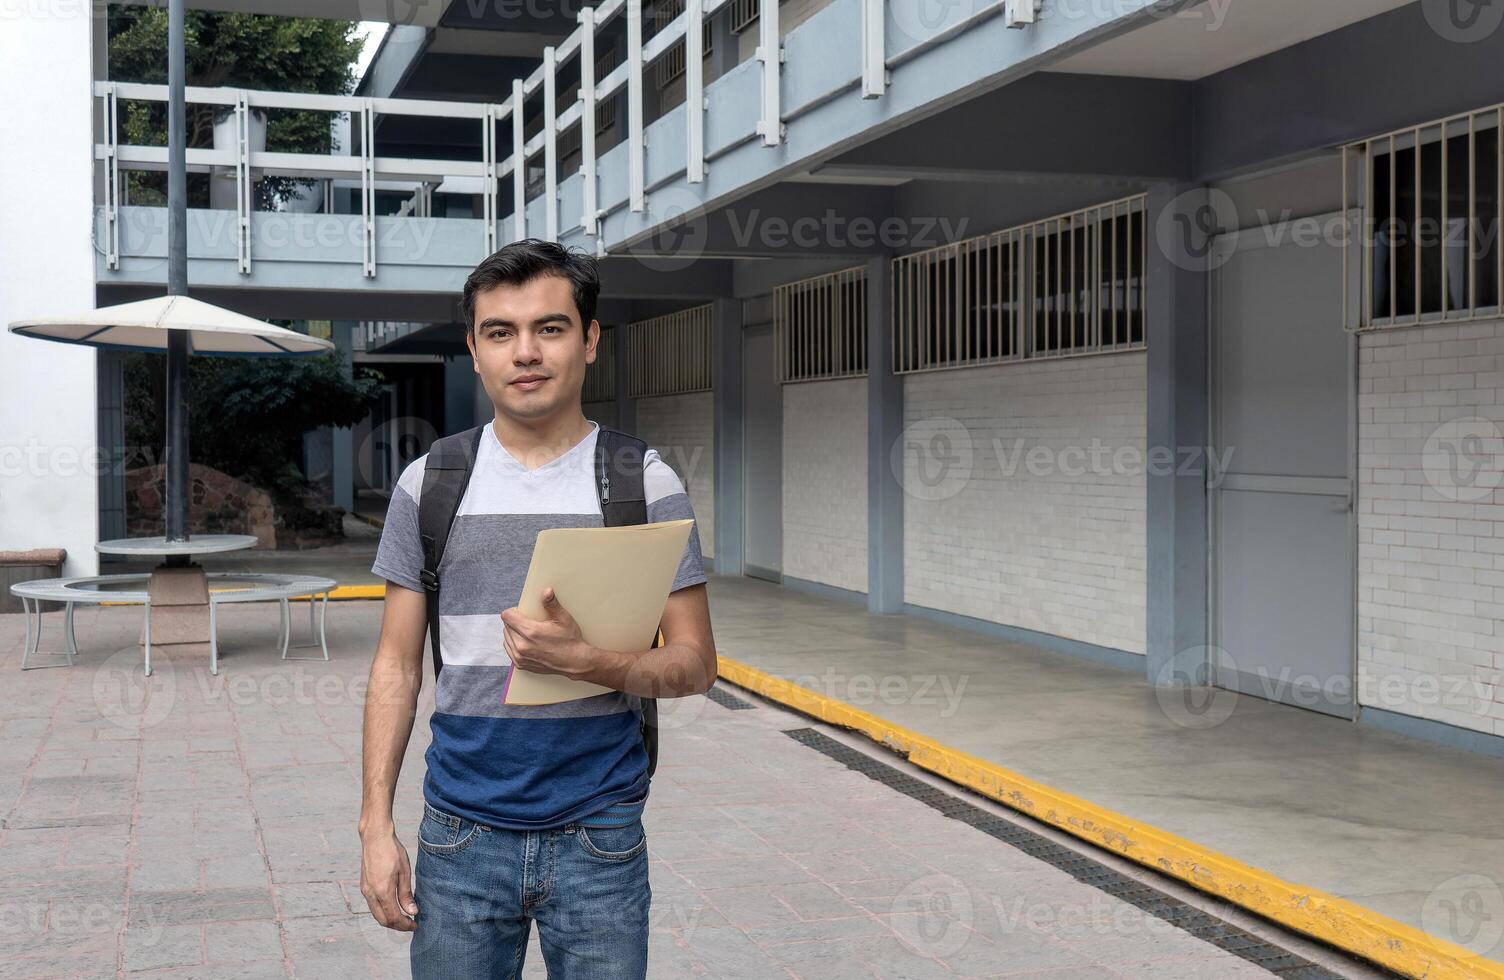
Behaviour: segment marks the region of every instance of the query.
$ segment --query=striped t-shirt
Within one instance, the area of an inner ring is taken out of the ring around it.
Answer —
[[[512,665],[504,645],[500,612],[518,603],[538,532],[553,527],[603,527],[594,471],[598,427],[564,454],[530,470],[502,446],[488,424],[439,567],[441,670],[438,681],[424,792],[434,807],[495,827],[530,829],[563,826],[622,800],[636,800],[648,791],[647,756],[639,731],[635,700],[617,691],[554,705],[512,706],[502,704],[502,692]],[[427,455],[406,467],[392,496],[372,572],[410,590],[422,591],[418,507]],[[651,448],[644,459],[644,492],[650,523],[694,517],[680,478]],[[697,530],[694,526],[671,589],[676,590],[706,582]]]

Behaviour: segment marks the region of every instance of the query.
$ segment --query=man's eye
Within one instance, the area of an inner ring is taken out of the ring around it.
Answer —
[[[561,328],[554,326],[546,326],[544,329],[545,332],[560,332]]]

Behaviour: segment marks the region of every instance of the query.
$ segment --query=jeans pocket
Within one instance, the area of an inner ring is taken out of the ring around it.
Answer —
[[[576,836],[585,851],[596,858],[613,861],[626,861],[635,857],[645,849],[647,843],[642,820],[638,818],[617,826],[596,825],[592,826],[578,825]]]
[[[462,851],[471,844],[482,827],[473,821],[440,810],[425,802],[424,813],[418,832],[418,844],[421,849],[435,855],[453,854]]]

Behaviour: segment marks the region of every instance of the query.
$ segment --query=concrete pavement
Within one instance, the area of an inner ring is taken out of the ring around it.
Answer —
[[[379,602],[345,602],[330,605],[331,662],[282,663],[275,654],[276,606],[233,606],[223,610],[221,674],[211,677],[202,663],[161,659],[152,679],[139,674],[139,608],[80,609],[77,617],[80,661],[73,667],[19,672],[22,618],[0,616],[0,669],[10,696],[0,700],[0,910],[0,975],[35,977],[405,977],[407,939],[371,921],[357,889],[360,714],[364,679],[379,626]],[[768,704],[742,711],[699,696],[672,703],[647,818],[654,895],[651,970],[654,977],[1257,977],[1272,972],[1166,921],[1194,916],[1227,946],[1243,942],[1200,912],[1170,913],[1143,898],[1146,873],[1130,868],[1090,878],[1118,883],[1105,890],[1036,856],[1050,853],[1030,835],[1009,844],[1015,823],[986,802],[896,778],[904,763]],[[1284,977],[1375,976],[1220,908],[1214,913],[1259,934],[1252,947],[1279,954]],[[420,721],[405,763],[397,804],[405,842],[413,846],[427,729]],[[60,616],[52,614],[44,648],[58,648]],[[544,976],[535,945],[525,975]],[[851,765],[876,755],[875,776]]]

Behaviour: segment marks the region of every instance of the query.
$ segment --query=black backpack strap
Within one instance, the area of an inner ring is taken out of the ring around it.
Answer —
[[[598,493],[605,527],[643,524],[648,523],[643,474],[647,445],[643,440],[601,425],[597,438],[595,468]],[[655,773],[658,754],[658,731],[656,698],[638,698],[640,729],[649,758],[648,775]]]
[[[439,569],[456,515],[472,473],[481,438],[488,426],[482,425],[463,432],[440,438],[431,445],[425,464],[418,519],[424,562],[420,578],[424,587],[435,680],[442,669],[439,623]]]

